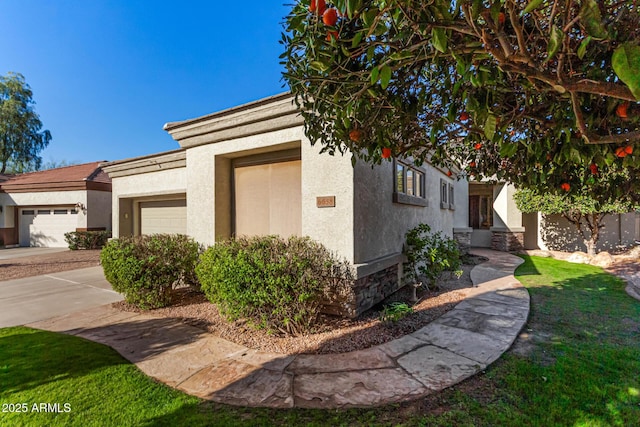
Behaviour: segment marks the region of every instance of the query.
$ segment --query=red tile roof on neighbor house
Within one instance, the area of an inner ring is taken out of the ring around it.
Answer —
[[[101,161],[40,171],[21,174],[13,176],[4,176],[9,179],[5,181],[0,180],[0,191],[8,193],[13,192],[34,192],[57,191],[88,190],[111,191],[111,181],[109,177],[100,167]]]

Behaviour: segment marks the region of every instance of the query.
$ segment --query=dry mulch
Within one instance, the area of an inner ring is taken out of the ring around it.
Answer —
[[[0,260],[0,280],[9,280],[54,273],[78,269],[99,266],[100,264],[100,250],[79,250],[75,251],[67,250],[68,251],[57,252],[49,254],[36,255],[4,260]]]
[[[363,349],[387,342],[418,330],[450,310],[467,296],[465,290],[473,287],[469,274],[474,265],[482,260],[473,257],[473,264],[463,265],[463,275],[458,279],[446,272],[439,281],[439,289],[428,291],[424,289],[418,292],[419,301],[413,306],[413,313],[395,322],[384,322],[379,319],[383,305],[396,301],[407,302],[410,296],[409,289],[402,289],[379,304],[355,319],[346,319],[333,316],[321,316],[317,326],[313,333],[290,337],[276,336],[263,330],[255,330],[242,321],[229,322],[222,317],[215,305],[210,303],[202,294],[186,288],[179,291],[175,304],[171,306],[150,311],[149,313],[169,318],[177,318],[189,324],[203,329],[217,336],[247,347],[266,352],[285,354],[317,354],[340,353]],[[113,305],[121,310],[142,312],[124,302],[118,302]]]

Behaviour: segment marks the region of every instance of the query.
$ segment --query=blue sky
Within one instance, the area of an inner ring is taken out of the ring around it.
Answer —
[[[290,9],[283,0],[228,2],[211,1],[69,0],[1,0],[0,5],[0,74],[5,75],[10,71],[22,73],[34,93],[35,107],[45,127],[51,131],[53,138],[48,148],[41,153],[44,161],[88,162],[98,160],[115,160],[179,148],[178,144],[162,129],[164,123],[196,117],[285,91],[278,57],[284,49],[279,43],[283,18]]]

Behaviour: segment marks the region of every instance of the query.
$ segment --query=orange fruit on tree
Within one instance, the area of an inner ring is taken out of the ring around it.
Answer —
[[[462,112],[460,115],[459,119],[464,122],[465,121],[469,120],[470,116],[467,112]]]
[[[482,147],[482,143],[478,143],[480,142],[474,144],[474,149],[476,150],[480,150]]]
[[[338,32],[336,31],[328,31],[327,34],[326,39],[327,41],[331,41],[332,39],[337,40],[338,38]]]
[[[561,189],[567,192],[570,190],[570,184],[566,182],[565,182],[561,184]]]
[[[476,163],[477,162],[474,161],[470,162],[469,166],[472,168],[475,168],[476,167]]]
[[[498,15],[498,21],[500,25],[504,25],[505,21],[506,21],[506,17],[504,13],[502,12],[501,11]]]
[[[623,103],[619,104],[616,109],[616,115],[621,118],[628,118],[628,114],[627,110],[629,105],[628,101]]]
[[[591,172],[593,175],[597,175],[598,171],[598,168],[596,164],[595,163],[591,163],[589,167]]]
[[[617,147],[615,151],[616,156],[622,158],[626,156],[627,154],[625,150],[625,147]]]
[[[383,147],[385,148],[382,148],[382,158],[386,159],[391,157],[391,149],[387,147]]]
[[[630,144],[629,146],[624,147],[624,150],[627,155],[629,155],[633,153],[633,148]]]
[[[450,170],[447,171],[447,176],[450,177],[452,176],[452,171]]]
[[[358,129],[354,129],[349,132],[349,137],[352,141],[357,142],[359,142],[361,138],[362,134],[362,132]]]
[[[313,13],[317,12],[318,15],[322,15],[325,12],[326,8],[326,1],[324,0],[311,0],[309,7],[309,11]]]
[[[338,17],[337,10],[334,8],[328,8],[324,13],[322,17],[323,23],[328,26],[333,26],[337,23]]]

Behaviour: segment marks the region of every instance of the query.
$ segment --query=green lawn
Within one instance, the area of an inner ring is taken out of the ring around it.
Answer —
[[[640,302],[626,296],[623,282],[595,267],[565,263],[551,259],[525,257],[526,262],[516,272],[532,296],[532,308],[526,331],[530,336],[482,374],[434,396],[405,404],[373,409],[337,410],[282,410],[238,408],[201,401],[154,382],[107,347],[78,338],[25,328],[0,328],[0,426],[110,426],[289,425],[319,425],[526,426],[640,426]],[[62,413],[34,412],[33,403],[50,403],[49,409],[59,409]],[[29,413],[16,413],[16,404],[27,404]]]

